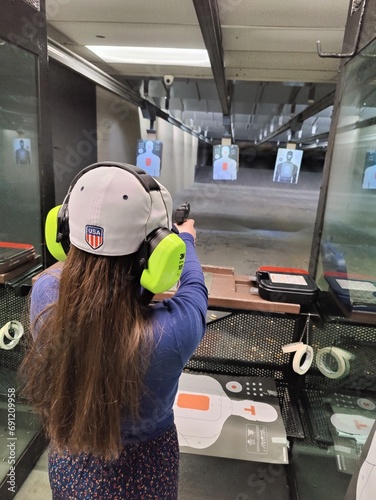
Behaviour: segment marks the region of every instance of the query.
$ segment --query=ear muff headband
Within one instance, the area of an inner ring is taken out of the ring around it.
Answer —
[[[167,228],[156,228],[143,242],[138,253],[144,257],[139,257],[140,275],[140,285],[154,294],[163,292],[171,288],[179,279],[184,265],[186,248],[183,240]],[[69,250],[69,223],[68,204],[71,191],[79,179],[86,173],[95,168],[106,166],[122,168],[136,177],[148,193],[152,191],[160,191],[160,187],[156,180],[140,168],[117,162],[99,162],[86,167],[75,176],[69,188],[63,204],[51,209],[47,216],[45,226],[45,235],[47,248],[53,257],[59,261],[65,261]]]

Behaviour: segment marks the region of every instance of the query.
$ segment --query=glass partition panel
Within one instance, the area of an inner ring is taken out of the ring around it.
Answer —
[[[376,203],[376,74],[375,70],[376,42],[373,42],[350,62],[345,69],[343,91],[339,111],[339,121],[334,144],[321,243],[321,260],[316,279],[322,288],[332,292],[336,300],[345,307],[356,308],[371,312],[376,310],[376,227],[375,223]]]
[[[1,426],[0,441],[0,484],[6,477],[10,489],[14,480],[14,465],[41,426],[21,400],[16,375],[18,367],[22,359],[25,335],[21,336],[23,330],[27,329],[26,318],[27,296],[22,296],[19,286],[28,274],[40,266],[41,225],[39,179],[38,136],[37,61],[37,56],[5,41],[0,41],[0,238],[0,422]]]

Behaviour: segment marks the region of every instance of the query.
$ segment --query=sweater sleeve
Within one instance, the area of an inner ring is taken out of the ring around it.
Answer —
[[[172,313],[169,319],[173,319],[173,327],[174,335],[180,354],[183,367],[192,355],[205,334],[206,326],[206,315],[208,307],[208,292],[205,284],[203,271],[195,249],[193,236],[188,233],[181,233],[180,236],[186,243],[186,259],[178,288],[174,296],[170,299],[163,301],[164,306]]]
[[[43,322],[44,315],[40,313],[48,312],[48,307],[52,305],[56,302],[58,297],[59,278],[60,272],[56,271],[54,272],[46,272],[41,275],[34,284],[31,291],[30,310],[30,321],[33,326],[32,331],[33,337],[35,337]],[[35,326],[34,324],[34,320],[37,320]]]
[[[190,303],[198,308],[206,315],[208,304],[208,292],[205,284],[203,271],[194,246],[194,240],[192,235],[188,233],[181,233],[180,236],[186,243],[186,256],[185,263],[178,288],[174,298],[183,299],[187,302],[185,303]]]

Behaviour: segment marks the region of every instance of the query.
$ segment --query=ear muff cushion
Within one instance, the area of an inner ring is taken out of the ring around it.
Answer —
[[[45,237],[46,243],[48,250],[55,259],[59,261],[65,261],[67,257],[61,242],[57,242],[58,226],[58,215],[61,205],[59,205],[50,210],[46,218],[45,227]]]
[[[161,240],[152,252],[148,260],[147,268],[143,270],[140,280],[141,286],[146,289],[155,294],[165,292],[176,284],[180,277],[184,266],[186,251],[186,246],[183,240],[175,233],[170,233]]]

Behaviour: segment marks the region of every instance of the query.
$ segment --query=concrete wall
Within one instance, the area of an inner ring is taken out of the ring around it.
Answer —
[[[97,159],[96,118],[96,87],[94,83],[60,63],[51,60],[49,67],[49,77],[50,81],[49,98],[51,118],[53,154],[53,160],[55,195],[55,203],[60,204],[63,200],[71,182],[77,173],[90,164],[95,163]]]
[[[98,161],[113,161],[136,164],[137,140],[147,138],[147,131],[150,127],[150,121],[143,118],[141,111],[135,106],[104,89],[97,86],[97,141]],[[157,131],[156,138],[163,143],[161,176],[157,179],[170,191],[172,196],[191,186],[194,182],[198,143],[198,139],[161,119],[157,119],[153,128]]]
[[[157,118],[153,128],[157,131],[156,139],[163,142],[161,174],[158,179],[170,192],[172,196],[189,187],[194,183],[195,170],[198,144],[198,139],[163,120]],[[147,130],[150,129],[150,121],[143,118],[140,111],[140,136],[143,140],[147,138]]]
[[[140,124],[139,119],[138,108],[107,90],[97,86],[96,96],[97,118],[97,141],[98,161],[113,161],[125,163],[135,164],[137,141],[139,137]]]

